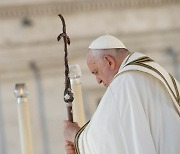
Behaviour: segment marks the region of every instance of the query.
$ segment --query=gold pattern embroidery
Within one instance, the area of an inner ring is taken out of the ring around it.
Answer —
[[[180,97],[179,93],[176,82],[174,78],[171,74],[169,74],[172,80],[173,84],[175,88],[177,99],[178,104],[180,107]]]
[[[177,86],[176,82],[174,78],[171,74],[169,74],[170,76],[175,89],[176,95],[175,95],[168,82],[165,78],[160,72],[161,71],[159,71],[151,66],[144,63],[150,62],[154,61],[150,58],[146,56],[143,57],[141,57],[129,63],[125,64],[125,66],[123,67],[130,65],[138,65],[149,69],[157,73],[165,82],[168,87],[174,98],[177,102],[180,107],[180,96]],[[78,140],[80,136],[80,135],[84,130],[89,123],[91,121],[88,121],[78,132],[75,137],[75,150],[76,154],[80,154],[79,148],[78,145]],[[177,107],[175,105],[176,110],[180,117],[180,112],[179,114]],[[125,63],[127,62],[133,53],[132,54],[131,53]]]
[[[84,130],[87,126],[89,124],[90,120],[77,132],[77,133],[75,137],[75,142],[74,140],[75,146],[75,150],[76,154],[80,154],[80,152],[78,142],[80,135]]]
[[[149,69],[157,73],[165,82],[174,98],[177,102],[180,107],[180,98],[178,89],[176,83],[175,79],[172,77],[173,76],[169,74],[172,80],[172,82],[174,86],[176,93],[176,95],[175,95],[168,82],[162,74],[156,69],[149,65],[145,64],[145,62],[149,62],[153,61],[151,58],[147,57],[143,57],[139,58],[125,65],[124,67],[130,65],[138,65]],[[180,112],[179,114],[177,107],[175,105],[176,110],[180,117]]]

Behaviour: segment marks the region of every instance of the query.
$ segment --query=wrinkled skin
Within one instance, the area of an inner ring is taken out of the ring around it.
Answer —
[[[100,84],[102,83],[105,87],[108,87],[112,80],[114,76],[117,72],[119,67],[117,67],[117,65],[114,57],[113,57],[109,55],[104,55],[101,60],[94,58],[89,54],[87,58],[87,64],[92,74],[95,75],[96,79],[99,85]]]
[[[90,50],[87,56],[87,64],[92,74],[95,75],[97,81],[100,85],[101,83],[106,87],[108,87],[112,81],[113,79],[113,78],[118,71],[121,64],[124,59],[129,53],[130,52],[127,52],[123,53],[119,56],[114,57],[109,55],[103,55],[100,60],[92,56]],[[77,123],[72,123],[66,120],[64,122],[64,136],[65,144],[66,154],[75,154],[74,140],[76,134],[80,128]]]
[[[74,143],[69,141],[66,141],[65,146],[66,154],[76,154],[75,151]]]
[[[75,138],[76,133],[78,132],[80,128],[77,123],[73,123],[67,120],[65,120],[64,123],[64,134],[65,146],[66,154],[75,154],[74,140]]]

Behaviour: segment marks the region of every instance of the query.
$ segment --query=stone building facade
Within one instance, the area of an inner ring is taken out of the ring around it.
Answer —
[[[86,55],[90,42],[98,36],[106,34],[112,34],[122,40],[129,50],[134,52],[138,51],[147,54],[160,63],[180,81],[180,42],[180,1],[178,0],[82,0],[33,0],[29,1],[21,0],[5,0],[0,2],[0,76],[0,154],[20,154],[20,148],[16,99],[14,95],[14,84],[24,82],[28,85],[29,93],[28,99],[31,121],[34,154],[51,154],[64,153],[64,146],[62,129],[63,125],[63,121],[66,117],[66,109],[63,101],[64,79],[64,56],[63,43],[56,40],[57,36],[62,32],[62,25],[58,15],[60,12],[65,17],[67,28],[67,32],[71,40],[71,44],[68,49],[69,53],[69,64],[79,64],[82,71],[82,75],[83,97],[86,116],[86,120],[90,119],[97,106],[99,101],[105,90],[103,87],[97,85],[95,78],[91,75],[86,65]]]

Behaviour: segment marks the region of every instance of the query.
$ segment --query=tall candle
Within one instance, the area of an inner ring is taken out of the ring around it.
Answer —
[[[79,65],[71,65],[70,68],[70,72],[71,84],[74,96],[73,109],[74,120],[76,123],[77,121],[80,126],[83,126],[85,122],[84,111],[82,95],[81,82],[80,78],[81,76],[81,71]]]
[[[21,150],[22,154],[33,154],[32,141],[30,125],[29,109],[28,106],[27,97],[28,93],[27,90],[26,85],[22,83],[23,84],[16,84],[15,87],[15,92],[14,90],[15,95],[17,98],[18,117],[19,126],[20,140],[21,146]]]

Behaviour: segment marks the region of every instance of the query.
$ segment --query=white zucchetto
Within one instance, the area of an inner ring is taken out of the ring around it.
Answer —
[[[124,48],[126,49],[125,45],[118,39],[115,37],[111,35],[104,35],[102,36],[101,36],[96,39],[90,44],[89,49],[105,49],[120,48]]]

